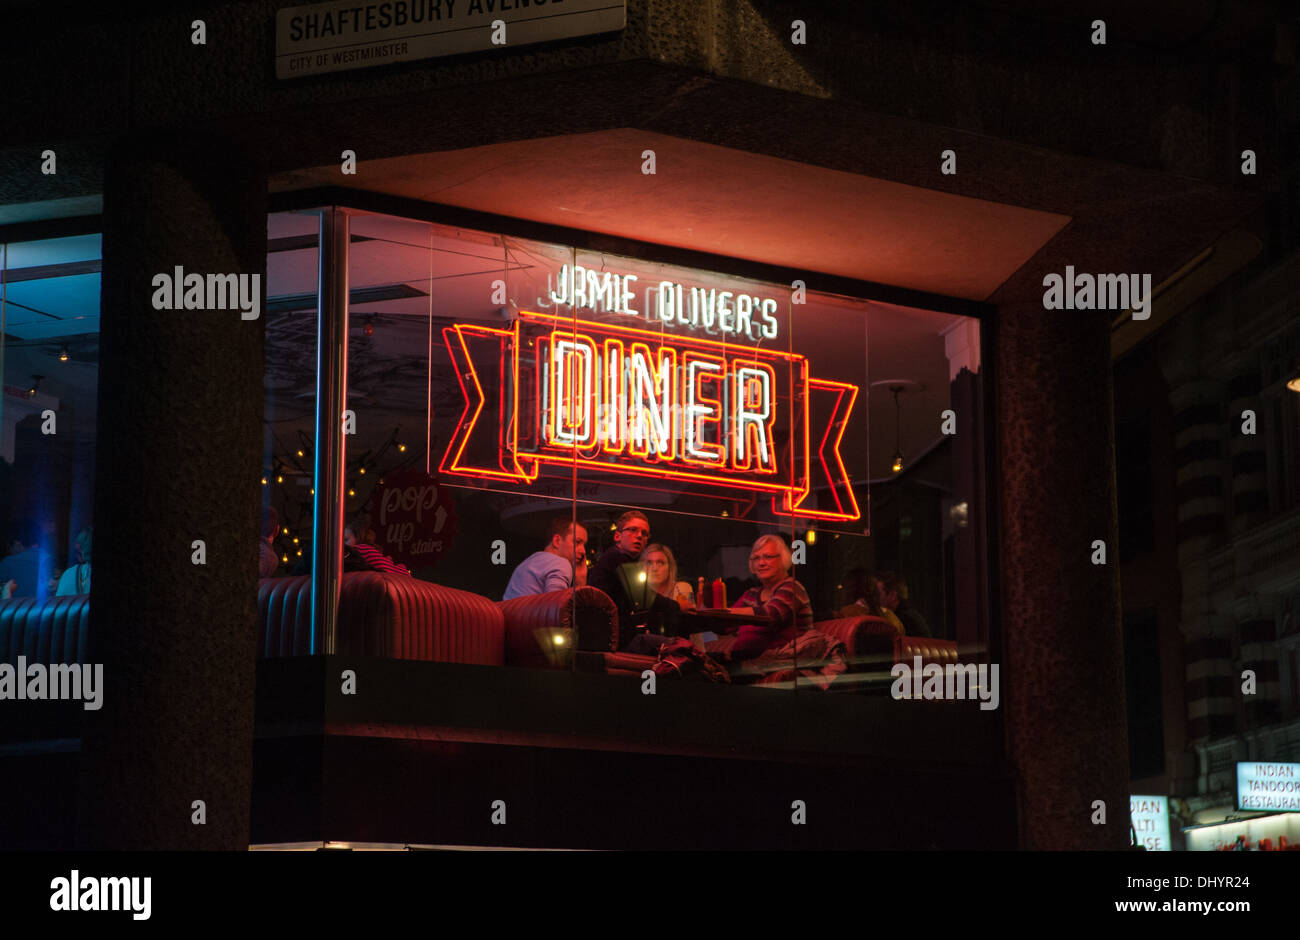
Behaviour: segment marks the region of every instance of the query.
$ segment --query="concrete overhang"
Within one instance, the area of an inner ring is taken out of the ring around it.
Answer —
[[[340,176],[337,165],[287,172],[272,180],[272,192],[342,186],[779,266],[846,277],[974,301],[985,299],[1070,222],[1065,215],[953,194],[701,142],[626,128],[367,161],[356,175]],[[654,173],[642,172],[653,151]]]

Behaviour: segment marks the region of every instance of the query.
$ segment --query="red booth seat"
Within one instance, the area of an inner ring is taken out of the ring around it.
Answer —
[[[505,622],[496,604],[480,595],[397,574],[366,571],[343,573],[339,601],[337,650],[340,654],[486,665],[504,664]],[[311,654],[311,578],[295,577],[259,580],[259,657],[271,658]]]
[[[912,666],[915,657],[920,656],[923,665],[934,663],[941,665],[958,662],[957,643],[953,641],[921,637],[902,636],[894,638],[894,661]]]
[[[605,593],[594,587],[580,586],[539,595],[528,595],[497,603],[505,622],[505,661],[506,665],[559,668],[567,665],[569,649],[600,654],[616,650],[618,643],[618,622],[616,605]]]

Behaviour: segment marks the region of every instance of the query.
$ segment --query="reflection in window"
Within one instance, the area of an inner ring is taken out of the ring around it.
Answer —
[[[58,595],[89,594],[93,540],[92,520],[99,335],[100,235],[88,234],[35,241],[0,243],[0,360],[3,364],[3,398],[0,404],[0,520],[3,543],[0,547],[0,589],[5,597],[33,598],[41,602]]]
[[[932,637],[979,658],[987,645],[981,368],[978,323],[953,315],[810,292],[792,304],[789,286],[358,211],[350,219],[347,403],[356,424],[346,439],[345,535],[359,566],[375,553],[422,581],[517,605],[520,586],[586,582],[609,596],[621,622],[618,648],[627,648],[627,630],[688,637],[721,653],[738,637],[742,618],[693,619],[679,609],[733,606],[750,588],[760,588],[749,615],[823,626],[830,640],[857,642],[849,617],[872,625],[892,658],[894,635]],[[308,570],[315,401],[315,215],[273,215],[267,341],[266,504],[279,514],[280,574]],[[576,611],[559,627],[516,642],[508,622],[503,664],[579,665],[557,649],[610,650],[608,635],[586,645]],[[798,593],[755,573],[751,557],[756,539],[774,534],[789,552]]]

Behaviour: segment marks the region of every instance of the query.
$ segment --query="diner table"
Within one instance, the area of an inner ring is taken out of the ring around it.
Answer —
[[[773,622],[771,617],[752,614],[743,614],[734,612],[728,609],[696,609],[682,611],[679,616],[678,629],[679,635],[687,636],[699,646],[716,639],[718,635],[733,632],[740,626],[746,624],[765,625]]]
[[[739,626],[745,624],[770,624],[774,621],[768,616],[737,613],[729,609],[710,609],[698,608],[691,610],[683,610],[680,615],[683,624],[696,625],[702,630],[717,627],[724,629],[730,626]]]

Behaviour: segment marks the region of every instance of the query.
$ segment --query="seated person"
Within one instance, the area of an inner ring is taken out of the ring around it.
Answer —
[[[279,520],[278,513],[274,506],[270,506],[263,512],[263,526],[262,535],[259,545],[259,578],[268,578],[274,576],[280,565],[280,559],[272,543],[279,532]]]
[[[380,549],[366,541],[357,540],[354,529],[349,526],[344,528],[344,570],[369,570],[411,576],[411,572],[406,566],[396,563],[388,556],[382,553]],[[366,539],[371,540],[375,538],[373,530],[364,530]]]
[[[771,624],[742,626],[730,654],[732,663],[757,656],[769,649],[782,646],[813,625],[813,614],[810,600],[803,586],[791,576],[792,558],[790,549],[779,536],[769,534],[758,537],[751,550],[750,571],[760,582],[760,586],[748,589],[732,606],[732,612],[770,617]]]
[[[91,527],[80,531],[75,540],[76,551],[79,562],[65,570],[59,580],[56,591],[56,596],[84,595],[90,592],[91,569],[90,562],[92,535]]]
[[[0,561],[0,586],[4,587],[4,597],[36,597],[38,601],[45,601],[53,586],[49,583],[54,573],[53,559],[49,553],[41,548],[43,534],[38,523],[31,519],[19,521],[13,525],[9,545],[9,554]]]
[[[854,568],[845,575],[845,595],[856,599],[838,611],[840,617],[872,616],[889,622],[900,635],[904,635],[904,628],[901,622],[893,613],[882,606],[880,582],[872,573],[862,568]]]
[[[619,516],[615,523],[614,544],[601,554],[588,573],[588,584],[599,589],[609,596],[617,608],[621,650],[626,652],[654,654],[665,641],[663,636],[642,633],[637,630],[638,625],[644,626],[649,619],[656,619],[665,630],[674,629],[673,621],[680,610],[677,604],[655,593],[648,610],[638,611],[619,574],[621,565],[637,562],[649,539],[650,529],[647,517],[639,510],[631,510]]]
[[[683,610],[693,610],[696,606],[691,586],[686,581],[677,581],[677,564],[671,550],[662,544],[656,543],[650,545],[641,553],[640,560],[645,566],[649,584],[658,595],[674,602]]]
[[[927,621],[922,614],[908,602],[909,593],[905,578],[894,572],[882,572],[879,577],[881,602],[882,608],[892,613],[900,623],[904,634],[908,636],[925,637],[932,637]]]
[[[585,569],[585,547],[587,536],[586,528],[566,516],[557,516],[551,521],[545,548],[529,556],[516,567],[504,592],[503,600],[530,595],[543,594],[565,589],[576,583],[575,569],[580,566]]]

